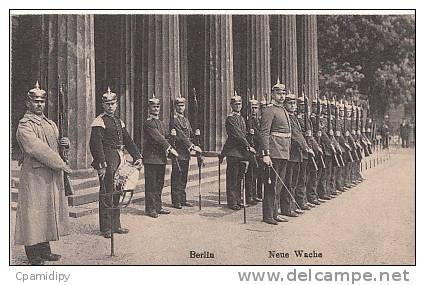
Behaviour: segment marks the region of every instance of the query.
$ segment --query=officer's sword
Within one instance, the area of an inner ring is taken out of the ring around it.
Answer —
[[[248,162],[243,161],[242,163],[241,161],[241,165],[243,169],[243,179],[242,183],[243,183],[242,187],[243,203],[243,212],[244,224],[246,224],[246,189],[245,191],[246,183],[246,175],[248,168]]]
[[[273,166],[274,165],[270,165],[271,169],[275,172],[276,175],[279,179],[282,184],[285,188],[285,189],[289,195],[290,195],[297,207],[297,208],[301,210],[301,208],[285,184],[282,179]]]
[[[301,211],[301,208],[297,202],[296,201],[292,194],[291,194],[289,190],[282,179],[278,174],[276,170],[274,169],[273,165],[270,165],[270,166],[275,173],[277,177],[278,177],[282,184],[285,188],[285,189],[291,197],[295,203],[299,210],[300,209]],[[281,156],[282,156],[282,155],[281,151],[277,148],[278,151]],[[273,136],[271,137],[275,143],[276,144],[277,144]]]

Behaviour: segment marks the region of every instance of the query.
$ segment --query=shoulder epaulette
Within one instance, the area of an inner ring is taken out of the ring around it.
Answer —
[[[100,127],[105,128],[105,125],[103,119],[103,114],[102,114],[98,116],[94,119],[94,120],[91,125],[91,127]]]

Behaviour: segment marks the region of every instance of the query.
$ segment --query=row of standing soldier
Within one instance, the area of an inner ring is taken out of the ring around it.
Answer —
[[[310,105],[305,94],[299,98],[279,82],[273,86],[270,104],[264,101],[259,103],[254,97],[250,100],[246,120],[241,116],[242,98],[236,94],[231,99],[232,113],[227,117],[225,125],[228,136],[220,156],[220,160],[227,156],[226,185],[227,205],[230,209],[239,210],[249,204],[254,205],[262,200],[263,222],[274,225],[288,221],[286,217],[294,217],[346,191],[363,180],[360,171],[360,165],[363,155],[368,156],[372,151],[371,120],[367,128],[363,124],[362,108],[351,104],[332,101],[325,98],[321,100],[316,96]],[[246,195],[242,188],[246,179]],[[262,108],[260,117],[259,104]]]
[[[90,143],[90,148],[93,158],[92,166],[98,171],[100,183],[99,208],[99,214],[100,230],[105,238],[110,238],[113,233],[126,234],[129,230],[120,226],[120,210],[118,206],[120,194],[110,196],[114,189],[114,175],[123,159],[123,149],[127,150],[133,158],[133,164],[140,167],[143,161],[145,181],[145,214],[153,218],[157,218],[159,214],[169,214],[170,211],[162,207],[162,196],[167,158],[172,158],[171,187],[171,193],[173,208],[193,207],[186,199],[186,187],[190,155],[191,150],[201,155],[202,149],[191,140],[195,137],[188,119],[184,117],[186,98],[179,97],[174,100],[170,97],[170,102],[176,103],[175,110],[172,103],[170,119],[170,133],[159,118],[160,108],[160,100],[154,96],[148,100],[149,115],[143,125],[143,155],[141,155],[125,128],[125,124],[114,114],[117,107],[117,95],[109,90],[102,97],[102,101],[104,112],[97,117],[92,124],[92,129]],[[112,205],[116,207],[112,211],[108,210]],[[111,228],[110,221],[113,223]]]
[[[345,191],[362,180],[360,173],[361,148],[367,156],[371,152],[370,141],[373,136],[358,123],[360,109],[349,105],[325,103],[313,99],[311,116],[303,116],[309,113],[304,97],[297,98],[278,82],[272,89],[272,100],[270,104],[252,99],[247,124],[240,114],[242,102],[238,95],[231,98],[232,112],[226,119],[227,139],[219,160],[227,156],[226,187],[228,206],[234,210],[262,201],[264,222],[271,224],[287,221],[281,214],[292,217],[333,197],[339,192]],[[100,182],[99,205],[100,230],[107,239],[114,233],[123,234],[129,231],[120,225],[119,193],[115,194],[114,183],[115,173],[124,161],[123,152],[126,148],[132,157],[135,167],[141,168],[143,162],[145,170],[145,210],[147,215],[154,218],[170,212],[162,207],[161,199],[167,156],[172,157],[172,206],[178,209],[192,206],[186,199],[186,187],[190,152],[194,151],[197,155],[199,168],[202,164],[202,150],[199,146],[199,128],[193,133],[188,119],[184,117],[185,99],[180,97],[170,101],[177,104],[171,108],[170,135],[159,117],[160,101],[154,97],[148,100],[149,116],[143,126],[143,157],[126,129],[124,122],[115,115],[118,104],[117,95],[109,89],[102,97],[103,113],[95,118],[91,126],[90,148],[93,158],[92,166],[97,170]],[[71,171],[64,156],[59,156],[60,148],[69,148],[70,142],[64,133],[59,131],[55,123],[43,115],[47,93],[37,85],[29,91],[26,98],[27,112],[18,125],[17,139],[23,154],[15,236],[15,244],[24,245],[30,263],[36,265],[44,264],[46,260],[55,261],[60,259],[60,255],[51,253],[49,242],[69,233],[68,217],[65,195],[72,193],[65,188],[70,185],[67,176]],[[241,202],[241,180],[247,172],[247,199]],[[55,178],[53,184],[42,178],[53,174]],[[259,117],[259,104],[263,107]],[[299,108],[296,116],[297,99]]]

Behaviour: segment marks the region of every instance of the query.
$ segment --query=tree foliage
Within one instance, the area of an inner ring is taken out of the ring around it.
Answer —
[[[391,106],[405,105],[410,107],[415,101],[415,15],[324,15],[318,17],[318,42],[320,73],[320,86],[322,91],[329,94],[335,94],[338,98],[342,97],[369,100],[372,110],[379,115],[385,114]]]

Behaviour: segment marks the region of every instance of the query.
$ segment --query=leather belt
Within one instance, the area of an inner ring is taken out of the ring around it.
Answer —
[[[105,147],[112,148],[110,149],[115,149],[123,151],[125,146],[123,145],[113,145],[105,144]]]
[[[273,132],[271,132],[271,135],[278,137],[289,138],[291,137],[291,133],[274,132]]]

